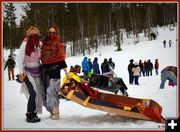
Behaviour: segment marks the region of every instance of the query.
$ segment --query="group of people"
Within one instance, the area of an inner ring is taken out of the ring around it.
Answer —
[[[135,60],[131,59],[129,64],[128,66],[129,80],[129,84],[133,84],[134,81],[135,85],[139,85],[139,78],[141,75],[142,74],[144,76],[152,76],[152,70],[155,69],[155,72],[157,76],[158,74],[159,64],[158,59],[155,59],[154,67],[153,64],[150,59],[147,61],[142,62],[142,60],[139,60],[139,64],[138,62],[134,62],[134,61]]]
[[[92,73],[95,74],[100,74],[100,68],[99,66],[98,59],[99,58],[95,57],[92,64],[90,57],[89,59],[86,57],[84,57],[84,58],[81,65],[82,67],[82,71],[84,74],[84,78],[87,80],[91,77]],[[101,73],[103,74],[107,73],[111,71],[111,69],[115,69],[115,64],[112,60],[112,58],[108,58],[110,59],[108,61],[106,57],[101,65],[101,71],[102,71]]]
[[[66,79],[70,78],[70,74],[68,74],[67,69],[67,65],[65,59],[65,55],[64,46],[60,39],[59,31],[58,27],[53,25],[49,27],[48,26],[46,35],[42,41],[40,41],[40,32],[38,28],[32,26],[28,29],[26,33],[26,37],[23,41],[20,47],[18,64],[19,68],[19,73],[17,76],[17,81],[23,84],[21,86],[21,91],[27,96],[28,100],[27,104],[26,121],[30,123],[33,123],[41,121],[37,114],[42,113],[42,109],[43,105],[50,114],[50,118],[56,120],[60,118],[59,111],[59,100],[58,93],[60,89],[61,81],[60,69],[65,71]],[[100,71],[97,57],[94,58],[93,63],[85,56],[82,62],[82,71],[87,79],[92,73],[96,74],[100,74]],[[137,62],[133,63],[134,61],[132,58],[128,66],[129,76],[130,77],[129,82],[131,85],[135,80],[135,84],[139,85],[138,79],[141,72],[144,73],[142,68],[142,64]],[[102,74],[104,74],[115,68],[115,65],[111,58],[109,58],[109,62],[105,57],[103,64],[102,62],[101,67]],[[9,59],[4,67],[6,68],[10,62],[13,67],[8,67],[8,71],[12,72],[14,74],[13,68],[15,67],[15,63],[11,56],[9,56]],[[152,66],[151,65],[149,71],[152,76]],[[156,64],[155,68],[159,69],[159,64]],[[145,74],[149,76],[149,73]],[[75,70],[79,67],[77,67],[74,70]],[[148,62],[150,63],[150,59]],[[73,70],[72,66],[71,70]],[[76,72],[80,72],[79,70]],[[156,73],[158,74],[158,70]],[[9,80],[11,79],[9,76]],[[173,77],[171,80],[173,81]],[[145,63],[144,67],[145,69]]]
[[[159,71],[158,73],[159,68],[159,64],[158,59],[155,59],[154,66],[153,64],[150,59],[148,60],[146,62],[146,59],[143,63],[142,60],[139,60],[140,73],[140,77],[142,73],[143,76],[152,76],[153,72],[152,72],[154,68],[155,70],[156,75],[158,75]]]
[[[60,118],[59,111],[59,100],[58,93],[61,84],[60,77],[61,79],[60,70],[63,69],[68,79],[69,77],[67,70],[67,65],[65,61],[65,54],[63,42],[62,44],[60,40],[59,30],[57,26],[51,25],[53,26],[48,27],[46,35],[42,41],[40,41],[40,32],[38,28],[33,26],[29,27],[26,33],[26,37],[23,41],[20,47],[18,64],[19,68],[19,73],[17,76],[17,81],[23,84],[21,86],[21,91],[27,96],[28,100],[27,104],[26,121],[29,123],[34,123],[42,120],[37,116],[38,113],[42,113],[42,109],[43,105],[50,114],[50,118],[56,120]]]
[[[168,42],[170,48],[172,45],[172,40],[170,40]],[[168,41],[164,40],[163,43],[164,49],[166,46],[166,42]]]

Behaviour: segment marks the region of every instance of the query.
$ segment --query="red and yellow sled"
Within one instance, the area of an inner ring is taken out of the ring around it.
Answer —
[[[71,79],[69,82],[64,84],[59,93],[59,94],[65,98],[77,103],[85,107],[97,110],[103,111],[120,115],[132,118],[147,120],[150,120],[159,123],[163,123],[165,122],[163,117],[161,116],[162,108],[158,103],[153,100],[149,99],[142,99],[129,97],[118,95],[109,94],[100,92],[92,88],[74,80],[75,79]]]

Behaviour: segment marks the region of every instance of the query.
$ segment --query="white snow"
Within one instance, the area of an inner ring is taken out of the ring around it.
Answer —
[[[3,107],[3,130],[17,130],[28,129],[32,130],[36,129],[57,130],[67,130],[83,129],[100,130],[104,129],[109,130],[130,130],[134,129],[151,130],[164,130],[164,125],[155,122],[133,119],[125,117],[118,116],[113,114],[108,114],[105,112],[89,109],[79,105],[73,102],[60,99],[60,109],[61,119],[56,121],[52,120],[48,118],[49,114],[44,107],[43,110],[43,114],[38,116],[43,120],[38,123],[27,123],[25,120],[25,115],[27,107],[27,100],[23,94],[20,94],[20,85],[15,81],[8,81],[8,76],[6,69],[3,74]],[[154,64],[155,58],[159,59],[160,66],[159,73],[165,66],[172,65],[177,66],[178,57],[177,59],[178,52],[177,37],[177,28],[173,31],[169,31],[168,29],[160,28],[159,31],[159,37],[155,40],[149,41],[140,34],[140,43],[136,44],[137,45],[133,44],[132,40],[124,38],[124,42],[122,46],[123,51],[119,52],[115,52],[116,48],[114,45],[99,48],[97,53],[94,52],[90,55],[86,55],[92,60],[96,57],[98,57],[99,65],[103,62],[104,58],[112,58],[116,65],[115,71],[117,75],[123,79],[128,88],[128,92],[129,96],[139,98],[149,98],[154,100],[162,106],[163,110],[162,114],[165,118],[168,117],[177,117],[178,113],[178,91],[177,87],[171,87],[166,84],[164,89],[159,89],[160,83],[160,74],[155,76],[155,72],[153,69],[153,75],[148,77],[140,77],[139,80],[140,86],[129,85],[128,80],[128,74],[127,67],[131,58],[138,62],[140,58],[142,61],[150,59]],[[68,69],[72,65],[79,64],[80,66],[83,59],[83,55],[74,57],[68,57],[66,61],[68,65]],[[167,41],[172,40],[172,47],[163,48],[163,42],[164,38]],[[6,61],[9,54],[9,50],[4,49],[3,57]],[[15,74],[19,73],[17,66],[15,69]],[[15,54],[18,54],[18,50],[16,50]],[[63,71],[60,75],[64,76]],[[16,55],[16,60],[18,57]]]

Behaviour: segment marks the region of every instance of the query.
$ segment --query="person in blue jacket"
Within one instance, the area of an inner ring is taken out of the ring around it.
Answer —
[[[95,56],[93,63],[93,74],[100,74],[99,66],[98,62],[98,58],[96,57]]]
[[[84,77],[87,81],[88,79],[88,73],[90,69],[90,68],[87,57],[84,57],[83,61],[82,62],[82,72],[84,73]]]

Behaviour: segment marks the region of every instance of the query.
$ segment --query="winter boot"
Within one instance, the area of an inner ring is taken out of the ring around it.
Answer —
[[[53,107],[50,118],[54,120],[56,120],[60,119],[59,111],[59,107]]]
[[[40,122],[40,118],[38,118],[37,113],[35,113],[27,112],[26,115],[26,120],[29,124],[30,123]]]

